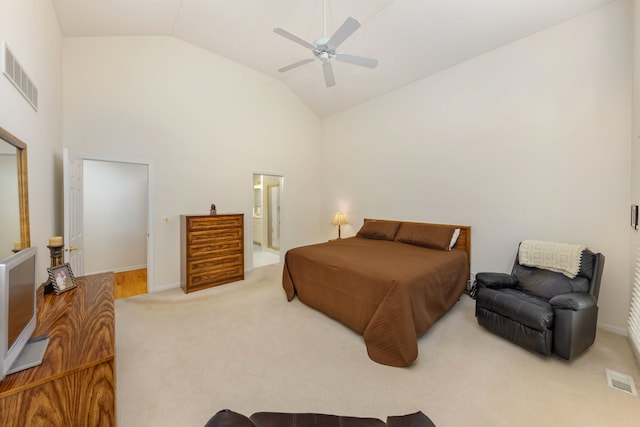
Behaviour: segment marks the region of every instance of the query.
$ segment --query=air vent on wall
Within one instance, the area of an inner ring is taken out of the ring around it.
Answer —
[[[38,90],[15,57],[5,41],[3,47],[3,73],[13,84],[37,112],[38,106]]]

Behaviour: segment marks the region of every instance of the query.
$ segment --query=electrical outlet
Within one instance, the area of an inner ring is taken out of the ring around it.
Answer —
[[[170,223],[169,222],[169,218],[168,216],[165,216],[161,217],[161,223],[166,224]]]

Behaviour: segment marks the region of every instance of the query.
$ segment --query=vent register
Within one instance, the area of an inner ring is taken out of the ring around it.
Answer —
[[[3,73],[13,84],[35,110],[36,112],[38,108],[38,89],[33,83],[30,77],[26,73],[5,41],[3,44],[2,55],[3,59],[2,67]]]
[[[607,382],[610,387],[637,397],[638,396],[634,381],[632,377],[626,374],[607,368],[606,369]]]

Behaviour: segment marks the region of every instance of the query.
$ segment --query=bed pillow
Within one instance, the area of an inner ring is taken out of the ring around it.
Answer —
[[[455,228],[453,232],[449,246],[449,250],[453,249],[455,246],[459,237],[460,233],[460,228]]]
[[[370,239],[387,240],[394,240],[399,227],[401,223],[394,221],[366,221],[356,235],[356,236]]]
[[[402,223],[396,235],[396,240],[403,243],[434,249],[450,251],[450,246],[455,227],[441,226],[429,224],[413,223]]]

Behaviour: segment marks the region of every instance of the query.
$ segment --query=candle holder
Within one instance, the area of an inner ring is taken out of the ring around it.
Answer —
[[[51,268],[57,267],[63,265],[64,244],[60,245],[46,245],[50,252],[50,260]],[[44,292],[45,294],[54,293],[55,289],[50,279],[45,285]]]
[[[50,246],[49,244],[47,247],[50,252],[50,258],[51,266],[52,268],[63,264],[63,260],[64,244],[62,245]]]

